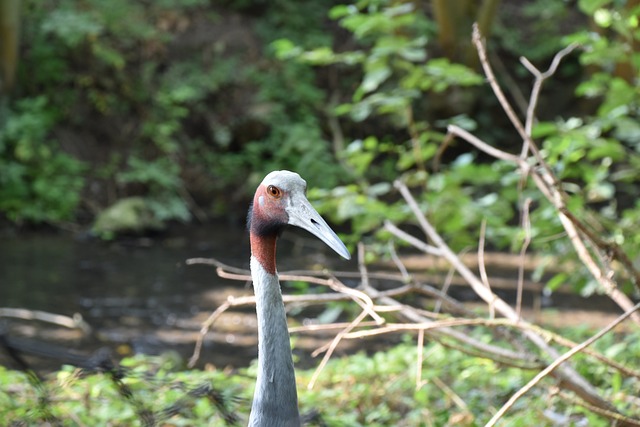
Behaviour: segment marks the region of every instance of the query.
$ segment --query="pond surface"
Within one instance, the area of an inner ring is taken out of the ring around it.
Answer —
[[[92,239],[82,239],[68,233],[32,233],[2,236],[0,243],[0,307],[19,308],[43,311],[72,317],[77,313],[91,326],[93,332],[89,336],[33,321],[0,320],[0,326],[11,336],[27,337],[45,346],[62,343],[64,347],[87,353],[105,346],[123,355],[139,352],[155,354],[177,349],[184,357],[190,356],[201,322],[230,294],[239,295],[252,293],[248,283],[220,279],[210,265],[185,265],[185,260],[197,257],[213,257],[229,265],[248,269],[250,248],[247,234],[243,227],[225,225],[177,227],[165,234],[152,238],[132,238],[115,242],[104,242]],[[255,316],[253,308],[248,308],[244,316],[240,313],[231,321],[249,329],[250,339],[243,341],[244,347],[233,345],[237,337],[228,334],[219,339],[220,345],[208,341],[201,358],[203,363],[244,365],[256,356],[255,339]],[[309,252],[325,251],[320,245],[300,250],[295,247],[314,243],[301,234],[289,231],[279,244],[280,266],[302,268],[309,265]],[[57,364],[56,360],[44,360],[44,364]]]

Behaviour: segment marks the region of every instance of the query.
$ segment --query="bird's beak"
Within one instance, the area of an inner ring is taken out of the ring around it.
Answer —
[[[289,216],[288,224],[296,226],[304,229],[315,235],[345,259],[350,259],[351,255],[345,245],[303,195],[297,195],[290,200],[289,205],[285,208]]]

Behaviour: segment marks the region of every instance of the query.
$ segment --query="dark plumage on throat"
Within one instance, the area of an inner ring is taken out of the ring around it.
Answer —
[[[286,227],[287,222],[280,218],[267,218],[254,208],[253,203],[249,208],[247,219],[247,228],[250,234],[259,237],[279,237]]]

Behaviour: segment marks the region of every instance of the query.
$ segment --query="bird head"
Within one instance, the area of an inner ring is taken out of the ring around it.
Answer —
[[[287,224],[302,228],[310,232],[324,242],[337,253],[346,259],[350,259],[350,254],[344,244],[313,207],[306,197],[306,182],[296,173],[284,170],[270,172],[263,180],[256,191],[252,207],[249,212],[248,227],[251,234],[260,237],[277,236]]]

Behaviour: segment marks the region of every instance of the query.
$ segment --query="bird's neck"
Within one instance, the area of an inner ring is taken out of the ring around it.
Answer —
[[[251,270],[255,293],[259,335],[258,354],[259,369],[250,418],[249,426],[300,426],[294,368],[292,358],[285,310],[275,266],[275,236],[272,241],[262,241],[252,237],[252,245]]]
[[[276,268],[276,245],[277,235],[258,236],[251,231],[250,235],[251,253],[253,257],[257,259],[261,267],[268,273],[277,277]]]

